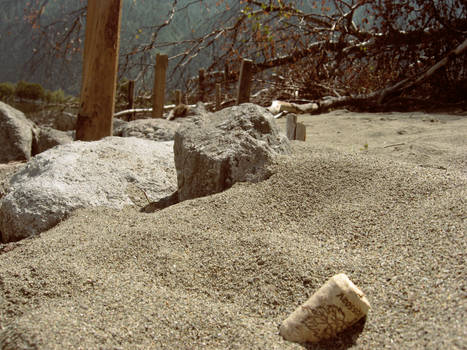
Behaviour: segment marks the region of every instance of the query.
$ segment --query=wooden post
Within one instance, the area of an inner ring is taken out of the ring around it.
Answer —
[[[286,135],[289,140],[295,140],[296,135],[297,119],[297,115],[293,114],[289,114],[288,116],[287,114],[286,129]]]
[[[181,90],[175,90],[175,105],[180,105],[182,102],[182,95]]]
[[[114,112],[117,76],[120,31],[122,0],[88,0],[83,63],[83,70],[79,109],[76,130],[76,139],[86,141],[98,140],[104,137],[112,135],[112,120]]]
[[[133,108],[134,110],[134,106],[135,88],[135,82],[134,80],[130,80],[128,86],[128,109],[132,110]],[[131,113],[128,118],[130,120],[132,120],[134,118],[135,114],[136,113]]]
[[[153,107],[152,118],[163,118],[163,113],[165,98],[166,72],[168,65],[168,56],[164,54],[156,54],[156,61],[154,78],[153,101]]]
[[[295,135],[295,139],[301,141],[305,141],[306,139],[306,126],[302,123],[297,123],[296,128]]]
[[[229,79],[229,67],[228,63],[225,63],[224,72],[224,82],[227,83]]]
[[[201,68],[199,71],[198,89],[199,93],[199,101],[204,102],[204,93],[205,93],[204,89],[205,73],[205,69]]]
[[[134,80],[130,80],[128,84],[128,109],[134,109],[134,96],[135,86],[135,82]]]
[[[250,98],[251,82],[253,74],[253,69],[254,65],[252,60],[247,59],[243,59],[241,66],[240,78],[238,86],[237,99],[236,105],[240,105],[238,104],[249,102]]]
[[[215,94],[216,102],[215,100],[216,110],[220,110],[221,102],[221,85],[220,83],[216,83],[216,89]]]

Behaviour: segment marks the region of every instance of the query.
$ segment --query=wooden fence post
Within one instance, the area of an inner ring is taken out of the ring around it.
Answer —
[[[152,118],[163,118],[163,113],[165,98],[166,72],[168,65],[168,56],[164,54],[156,54],[156,61],[154,78],[153,101],[153,107]]]
[[[128,84],[128,109],[133,109],[134,107],[134,100],[135,86],[135,82],[134,80],[130,80]]]
[[[237,96],[237,100],[236,104],[238,105],[242,103],[249,102],[250,98],[251,82],[253,74],[253,69],[254,65],[252,60],[247,59],[243,59],[241,66],[240,78],[239,80]]]
[[[297,123],[295,133],[295,139],[301,141],[305,141],[306,139],[306,127],[303,123],[299,122],[301,123]]]
[[[199,71],[198,87],[199,91],[199,101],[204,102],[205,86],[204,88],[205,74],[205,69],[203,68],[202,67]]]
[[[182,95],[181,90],[175,90],[175,105],[179,106],[182,102]]]
[[[289,114],[288,116],[287,114],[286,129],[286,135],[289,140],[294,140],[305,141],[306,139],[306,126],[302,123],[301,122],[297,123],[297,115],[293,114]]]
[[[100,140],[104,137],[112,135],[112,122],[115,106],[116,82],[117,76],[120,31],[122,0],[88,0],[83,63],[83,70],[79,109],[76,130],[76,139],[86,141]]]
[[[221,85],[220,83],[216,83],[215,98],[216,99],[215,102],[216,110],[220,110],[221,102]]]
[[[229,67],[228,63],[225,63],[224,70],[224,81],[227,85],[227,83],[229,79]]]
[[[291,115],[287,115],[286,126],[286,135],[289,140],[295,140],[297,123],[297,115],[293,114],[289,114]]]

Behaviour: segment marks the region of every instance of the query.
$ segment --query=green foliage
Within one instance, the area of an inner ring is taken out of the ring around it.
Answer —
[[[45,95],[44,97],[46,102],[51,103],[60,103],[65,102],[67,98],[63,90],[61,89],[57,89],[59,90],[51,91],[49,90],[45,90]]]
[[[15,91],[15,85],[9,82],[2,82],[4,83],[0,83],[0,100],[6,101],[7,100],[13,96]]]
[[[35,83],[31,83],[23,81],[21,81],[17,83],[15,91],[15,95],[16,97],[21,99],[40,100],[44,100],[45,98],[45,91],[43,87],[39,84]]]

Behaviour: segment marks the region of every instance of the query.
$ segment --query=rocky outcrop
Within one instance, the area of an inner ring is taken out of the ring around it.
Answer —
[[[68,132],[61,131],[48,127],[42,127],[38,129],[38,130],[33,143],[32,150],[32,156],[43,152],[58,145],[65,144],[69,143],[73,141],[73,136]]]
[[[166,141],[173,140],[175,131],[180,125],[177,123],[171,122],[164,119],[156,118],[158,119],[138,119],[130,122],[126,122],[118,127],[114,128],[114,136],[143,138],[155,141]]]
[[[167,119],[157,118],[136,119],[129,122],[125,122],[118,119],[114,118],[114,136],[129,137],[135,137],[149,139],[155,141],[166,141],[173,140],[176,130],[183,125],[196,123],[196,121],[205,117],[208,113],[203,103],[199,102],[196,106],[184,106],[182,109],[186,112],[182,115],[175,115],[172,110]],[[115,124],[117,120],[119,124]],[[176,121],[172,120],[176,118]]]
[[[0,102],[0,163],[5,163],[11,161],[30,160],[34,135],[37,131],[37,126],[32,121],[28,120],[22,112],[4,103]]]
[[[77,116],[71,113],[67,112],[61,112],[63,113],[59,113],[55,114],[52,123],[51,127],[58,130],[63,131],[67,131],[76,130]]]
[[[7,193],[0,202],[0,229],[3,242],[15,241],[44,231],[54,226],[77,208],[102,206],[114,208],[121,208],[128,205],[144,206],[147,202],[145,193],[153,202],[168,196],[176,190],[176,174],[173,159],[173,142],[156,142],[134,138],[109,137],[95,142],[74,142],[51,149],[32,158],[23,169],[16,173],[10,180]]]
[[[250,103],[224,109],[216,113],[211,114],[196,122],[181,128],[175,133],[174,154],[178,185],[179,201],[217,193],[231,187],[234,183],[243,181],[254,182],[262,181],[271,175],[270,166],[277,154],[286,154],[290,152],[290,145],[285,136],[280,135],[274,121],[272,114],[262,107]]]

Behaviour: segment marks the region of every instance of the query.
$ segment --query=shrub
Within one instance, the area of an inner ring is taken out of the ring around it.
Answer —
[[[13,95],[15,91],[15,87],[14,84],[7,82],[2,82],[4,83],[0,83],[0,100],[4,100],[5,101],[9,99]]]
[[[22,99],[39,100],[43,100],[45,97],[45,91],[43,87],[39,84],[20,81],[16,86],[15,92],[15,96],[18,98]]]
[[[61,103],[65,101],[66,99],[66,97],[64,91],[61,89],[59,89],[54,91],[46,90],[45,91],[44,97],[47,103]]]

